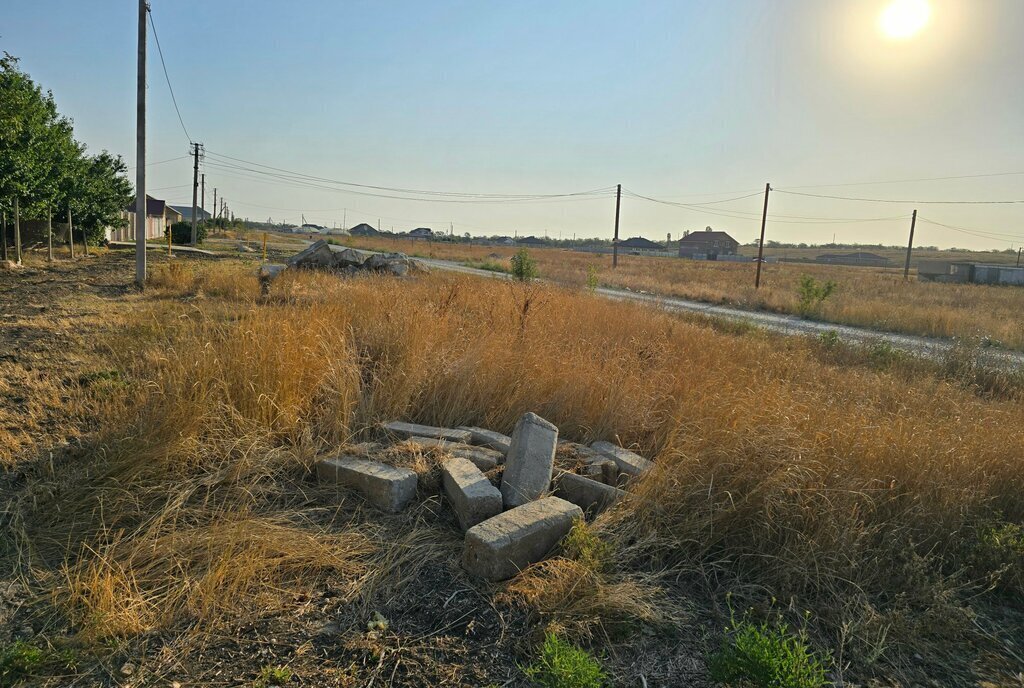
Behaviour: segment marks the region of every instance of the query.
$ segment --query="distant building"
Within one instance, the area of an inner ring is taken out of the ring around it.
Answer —
[[[182,221],[182,215],[163,200],[153,198],[146,195],[146,206],[145,239],[156,239],[163,238],[173,223]],[[134,202],[131,206],[122,211],[122,218],[127,220],[127,226],[119,228],[107,228],[105,238],[109,241],[134,241],[136,237],[135,229],[137,216]]]
[[[865,252],[853,252],[847,253],[820,254],[814,260],[819,263],[855,266],[861,266],[884,267],[890,265],[890,261],[884,257],[873,253]]]
[[[408,235],[413,238],[422,238],[429,239],[434,236],[433,229],[422,227],[411,230]]]
[[[168,207],[179,213],[181,215],[182,221],[191,222],[192,205],[169,205]],[[203,221],[210,220],[212,216],[211,212],[206,211],[201,208],[197,208],[197,221]]]
[[[920,281],[927,281],[951,283],[968,283],[998,285],[1011,285],[1024,286],[1024,267],[1019,267],[1004,265],[981,264],[969,262],[921,261],[918,265],[918,277]]]
[[[349,234],[352,236],[359,236],[364,237],[371,236],[375,236],[380,233],[377,229],[366,223],[361,223],[349,229]]]
[[[548,244],[545,240],[532,236],[527,237],[514,239],[517,245],[530,246],[545,246]]]
[[[510,237],[506,237],[497,237],[492,240],[492,243],[500,245],[511,246],[515,245],[515,240]]]
[[[666,247],[662,245],[642,237],[632,237],[618,243],[618,249],[627,251],[629,254],[640,255],[648,253],[664,251]]]
[[[679,239],[678,256],[684,258],[711,260],[716,260],[719,255],[736,255],[740,243],[723,231],[715,231],[709,225],[704,232],[693,232],[686,234]]]

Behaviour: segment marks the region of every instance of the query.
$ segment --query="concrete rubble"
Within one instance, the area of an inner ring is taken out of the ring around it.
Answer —
[[[370,503],[385,511],[399,512],[414,501],[418,491],[439,489],[465,535],[463,565],[470,574],[492,581],[507,579],[551,553],[577,520],[594,517],[629,494],[621,488],[628,479],[644,474],[654,464],[634,452],[602,440],[589,446],[558,440],[558,427],[532,412],[521,416],[510,437],[487,429],[467,426],[449,428],[394,421],[379,426],[375,440],[345,447],[342,453],[321,459],[315,464],[319,481],[332,482],[359,493]],[[396,461],[419,467],[421,475],[407,468],[390,465]]]
[[[351,248],[329,243],[325,240],[318,240],[287,260],[286,264],[274,264],[261,266],[259,276],[265,292],[271,281],[287,268],[326,270],[343,274],[371,273],[384,274],[402,277],[417,273],[428,272],[426,266],[402,253],[379,253]]]

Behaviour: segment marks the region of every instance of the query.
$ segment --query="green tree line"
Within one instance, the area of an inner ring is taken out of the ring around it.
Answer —
[[[122,226],[126,223],[120,212],[129,205],[133,197],[133,187],[126,175],[127,169],[121,157],[105,151],[94,155],[88,153],[85,145],[74,139],[72,121],[58,112],[52,93],[41,89],[20,67],[18,59],[5,51],[0,59],[0,211],[6,213],[9,232],[17,198],[20,217],[24,219],[43,219],[51,212],[55,221],[66,221],[70,210],[77,240],[81,240],[83,231],[89,243],[98,244],[104,239],[104,228]]]

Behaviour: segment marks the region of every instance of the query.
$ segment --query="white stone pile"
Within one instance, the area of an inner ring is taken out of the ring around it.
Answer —
[[[395,421],[382,426],[385,436],[416,450],[442,452],[441,487],[461,529],[465,532],[463,567],[472,574],[493,581],[510,578],[525,567],[544,558],[570,530],[575,520],[598,514],[626,494],[622,487],[651,468],[651,462],[631,451],[605,441],[594,442],[591,446],[559,441],[557,427],[534,413],[526,413],[518,420],[511,437],[478,427],[442,428]],[[367,502],[387,512],[399,512],[416,498],[417,473],[373,459],[388,449],[383,444],[366,443],[317,462],[317,478],[359,492]]]

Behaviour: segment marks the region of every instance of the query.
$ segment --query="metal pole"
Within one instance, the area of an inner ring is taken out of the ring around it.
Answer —
[[[20,230],[20,218],[19,199],[16,195],[14,199],[14,237],[15,261],[18,265],[22,265],[21,237]]]
[[[190,245],[194,248],[197,244],[197,215],[198,193],[198,173],[199,143],[193,143],[194,165],[192,210],[191,221],[191,232]]]
[[[620,215],[621,193],[621,184],[617,185],[614,231],[613,242],[613,268],[617,268],[617,258],[618,256],[617,249],[619,238],[619,223]]]
[[[136,283],[139,288],[144,288],[146,277],[146,195],[145,191],[146,173],[146,154],[145,150],[146,134],[146,25],[148,6],[146,0],[139,0],[138,13],[138,53],[137,76],[137,124],[136,151],[137,155],[136,168],[136,254]]]
[[[913,243],[916,222],[917,210],[915,209],[912,214],[912,219],[907,250],[906,254],[904,270],[904,279],[905,281],[909,279],[909,274]]]
[[[70,252],[70,256],[73,261],[75,257],[73,238],[72,212],[69,204],[68,211],[68,244]]]
[[[755,283],[755,289],[759,288],[763,255],[764,241],[768,203],[770,190],[770,183],[766,183],[761,229],[756,270]]]

